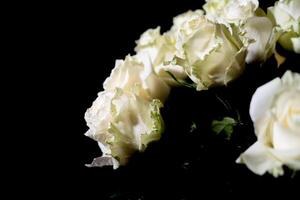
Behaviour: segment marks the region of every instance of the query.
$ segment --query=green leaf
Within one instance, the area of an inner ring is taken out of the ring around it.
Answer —
[[[224,117],[222,121],[214,120],[212,122],[212,129],[217,135],[222,134],[224,134],[228,140],[231,138],[233,131],[234,126],[236,126],[238,124],[236,120],[232,118],[228,117]]]

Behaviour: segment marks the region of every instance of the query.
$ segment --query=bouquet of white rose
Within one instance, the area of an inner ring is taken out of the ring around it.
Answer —
[[[148,30],[142,34],[135,49],[136,54],[132,56],[128,55],[124,60],[117,60],[114,69],[104,83],[104,91],[100,92],[92,107],[87,110],[85,117],[89,129],[85,135],[97,141],[103,153],[102,157],[95,158],[89,166],[102,166],[111,165],[115,168],[127,164],[131,156],[136,152],[143,152],[151,142],[159,140],[164,130],[164,124],[160,110],[162,106],[168,104],[168,98],[171,88],[180,87],[186,87],[193,88],[197,91],[210,90],[214,88],[227,85],[241,76],[244,72],[247,65],[264,63],[274,55],[279,67],[286,59],[275,50],[278,42],[283,48],[296,54],[300,54],[300,0],[280,0],[272,7],[268,8],[267,13],[259,7],[259,0],[207,0],[202,10],[189,11],[174,18],[172,27],[165,33],[160,33],[160,27]],[[283,169],[284,165],[294,170],[300,170],[300,74],[295,72],[287,71],[282,78],[277,78],[258,88],[253,95],[250,105],[250,114],[255,130],[257,141],[238,157],[237,162],[246,164],[249,169],[255,173],[261,175],[268,172],[276,177],[284,173]],[[234,131],[232,126],[241,125],[239,119],[226,118],[222,121],[212,121],[212,128],[215,133],[225,132],[230,135]],[[222,99],[219,99],[227,106]]]

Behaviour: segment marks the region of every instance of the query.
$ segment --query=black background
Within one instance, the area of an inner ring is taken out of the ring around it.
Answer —
[[[102,156],[96,142],[83,135],[88,130],[84,118],[84,113],[96,98],[99,91],[103,90],[102,83],[108,77],[116,59],[122,59],[129,54],[134,54],[135,41],[146,29],[161,26],[163,32],[171,27],[173,17],[188,10],[194,10],[202,7],[204,1],[196,0],[174,1],[154,1],[109,1],[101,3],[73,2],[62,5],[57,5],[49,14],[47,21],[53,28],[46,29],[47,35],[46,39],[51,47],[50,65],[59,71],[51,80],[59,88],[57,92],[49,91],[63,108],[59,111],[55,111],[55,116],[49,124],[56,124],[61,126],[54,131],[55,138],[47,150],[52,159],[44,158],[45,166],[52,166],[51,171],[39,165],[39,172],[42,176],[46,174],[55,182],[49,185],[50,189],[56,187],[68,195],[84,194],[86,199],[93,195],[97,199],[129,199],[133,200],[154,199],[205,199],[217,196],[238,196],[243,197],[251,195],[258,197],[262,194],[271,195],[284,194],[288,196],[299,190],[299,173],[292,177],[292,172],[287,170],[284,176],[276,179],[269,175],[258,176],[249,171],[246,166],[235,164],[235,159],[255,141],[252,125],[248,112],[251,97],[257,87],[282,74],[288,69],[299,72],[300,63],[298,55],[284,51],[278,46],[279,52],[287,56],[287,60],[279,70],[273,57],[262,65],[247,65],[245,72],[242,76],[227,87],[216,88],[209,91],[199,92],[186,88],[174,88],[162,111],[166,126],[166,130],[160,141],[151,144],[144,153],[134,155],[128,165],[115,170],[109,167],[101,168],[87,168],[83,165],[91,162],[94,157]],[[213,119],[221,119],[226,116],[234,116],[234,113],[228,112],[220,102],[215,98],[214,93],[230,102],[233,107],[239,110],[244,126],[236,128],[233,136],[230,142],[221,136],[216,136],[210,129],[210,124]],[[261,7],[265,8],[274,2],[261,1]],[[197,130],[190,132],[192,122],[197,123]]]

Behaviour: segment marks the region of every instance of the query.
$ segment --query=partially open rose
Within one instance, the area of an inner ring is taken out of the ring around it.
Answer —
[[[261,8],[259,8],[259,2],[256,0],[206,0],[206,3],[203,7],[206,12],[207,18],[214,22],[224,24],[230,29],[238,28],[242,39],[247,49],[246,63],[264,62],[273,54],[275,49],[275,45],[279,35],[278,31],[275,29],[274,24],[267,16]]]
[[[160,33],[160,26],[155,29],[150,29],[144,32],[141,36],[139,40],[137,41],[137,45],[135,49],[138,55],[148,55],[153,66],[154,70],[158,76],[164,80],[165,82],[171,86],[176,86],[177,84],[167,72],[171,72],[178,80],[183,80],[188,76],[183,68],[183,67],[175,63],[174,64],[174,59],[176,52],[175,43],[176,45],[175,38],[170,33],[166,33],[162,35]]]
[[[294,73],[287,71],[281,79],[277,78],[258,88],[252,98],[250,106],[250,114],[253,121],[257,138],[257,142],[255,143],[238,158],[237,162],[246,164],[248,168],[257,174],[261,175],[268,172],[274,175],[275,177],[283,174],[282,166],[285,165],[294,170],[300,170],[300,74]]]
[[[279,0],[281,1],[277,1],[273,7],[268,8],[268,13],[270,16],[275,22],[278,27],[284,31],[284,34],[279,38],[279,42],[285,49],[296,52],[296,53],[300,53],[300,0]]]
[[[235,32],[230,33],[226,26],[211,22],[203,15],[203,11],[199,10],[193,11],[195,12],[190,11],[175,18],[174,26],[171,30],[176,39],[177,57],[185,61],[185,69],[190,77],[197,85],[197,90],[207,89],[210,87],[220,85],[225,85],[229,82],[238,77],[243,71],[245,64],[246,49],[239,37]]]
[[[97,141],[102,151],[103,155],[95,159],[90,166],[98,166],[113,165],[114,168],[127,163],[130,156],[137,151],[144,151],[149,143],[159,139],[163,130],[163,122],[160,113],[160,108],[162,105],[158,99],[147,100],[131,92],[125,92],[119,88],[109,91],[104,91],[99,93],[91,108],[88,109],[85,115],[85,119],[89,128],[89,129],[85,135]]]
[[[125,91],[134,91],[134,92],[138,91],[140,96],[147,99],[158,99],[164,102],[169,94],[171,88],[154,72],[153,67],[151,63],[151,58],[146,54],[142,53],[134,56],[128,56],[123,60],[117,60],[115,67],[112,71],[110,77],[107,78],[104,83],[104,90],[113,90],[117,87]]]
[[[255,14],[256,9],[258,8],[259,4],[258,0],[206,0],[206,4],[203,7],[207,14],[208,19],[209,19],[216,22],[224,24],[231,24],[240,25],[245,23],[249,18],[254,16]]]

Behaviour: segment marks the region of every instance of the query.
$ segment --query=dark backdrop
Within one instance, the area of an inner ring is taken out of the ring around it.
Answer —
[[[59,154],[61,161],[54,166],[61,172],[55,182],[61,183],[60,188],[70,194],[86,194],[85,200],[92,194],[97,199],[179,199],[207,199],[206,195],[214,196],[219,195],[234,195],[243,194],[242,198],[251,194],[259,197],[261,193],[268,195],[276,195],[280,193],[289,195],[299,189],[299,174],[291,178],[292,172],[286,170],[286,175],[276,179],[268,175],[258,176],[249,171],[246,166],[235,164],[236,158],[255,141],[252,125],[248,112],[251,97],[257,87],[277,76],[281,76],[287,68],[300,72],[299,55],[285,52],[279,47],[279,51],[288,57],[287,61],[279,70],[273,57],[263,65],[248,65],[243,76],[225,88],[217,88],[210,91],[199,92],[186,88],[176,88],[172,90],[171,94],[162,111],[166,126],[166,130],[160,141],[150,145],[144,153],[134,155],[129,164],[116,170],[109,167],[101,168],[87,168],[83,165],[91,162],[94,157],[100,156],[101,152],[96,142],[84,136],[87,129],[84,118],[84,113],[96,98],[99,91],[103,90],[102,83],[108,77],[116,59],[122,59],[128,54],[134,54],[135,41],[146,29],[161,26],[163,32],[171,27],[173,17],[190,9],[201,8],[203,1],[199,0],[170,1],[162,0],[147,1],[107,1],[102,3],[72,2],[58,9],[63,15],[55,32],[61,44],[57,48],[57,56],[63,58],[64,62],[59,64],[62,73],[66,78],[66,89],[62,92],[69,97],[63,104],[71,109],[72,116],[65,119],[66,131],[61,132],[62,136],[68,138],[62,145],[65,151]],[[230,142],[221,136],[216,136],[210,129],[210,124],[213,119],[220,119],[226,116],[232,116],[215,97],[215,93],[230,102],[232,106],[239,110],[245,126],[236,128],[233,136]],[[274,2],[261,1],[261,7],[265,8]],[[194,121],[198,128],[191,132],[190,128]],[[51,150],[55,151],[55,144]]]

